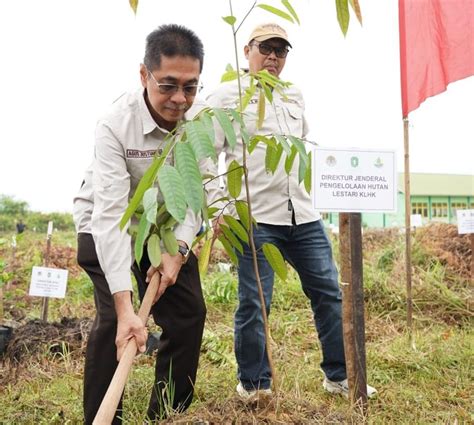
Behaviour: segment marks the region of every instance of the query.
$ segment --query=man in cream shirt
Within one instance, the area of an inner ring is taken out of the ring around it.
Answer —
[[[144,61],[140,68],[142,88],[138,91],[120,96],[97,124],[94,162],[87,171],[81,189],[74,202],[74,216],[78,234],[78,262],[90,276],[94,286],[94,294],[97,312],[88,341],[84,377],[84,411],[86,424],[92,423],[115,370],[124,348],[130,338],[135,338],[141,352],[145,349],[146,331],[140,319],[133,310],[131,268],[133,262],[131,237],[126,230],[120,231],[119,223],[141,178],[151,163],[156,152],[160,152],[166,138],[180,120],[192,117],[204,107],[204,102],[194,101],[199,88],[199,79],[203,64],[203,45],[197,36],[185,27],[174,25],[163,25],[148,35]],[[192,400],[206,311],[201,288],[196,258],[189,249],[201,225],[201,219],[189,210],[183,223],[176,226],[174,232],[180,246],[179,254],[173,256],[163,251],[160,269],[161,279],[159,292],[161,296],[152,310],[155,321],[162,329],[155,370],[155,379],[147,414],[152,420],[166,416],[168,406],[181,412],[188,407]],[[151,266],[145,251],[141,264],[132,266],[139,287],[146,287],[146,272]],[[120,405],[113,423],[121,423]]]
[[[249,186],[253,217],[259,225],[254,228],[254,236],[267,313],[269,314],[274,282],[274,272],[266,260],[260,248],[266,242],[276,245],[284,257],[299,274],[303,290],[310,302],[318,335],[321,343],[323,356],[321,367],[324,373],[323,387],[330,392],[348,395],[342,330],[341,295],[338,283],[338,275],[333,259],[330,241],[327,237],[319,214],[314,211],[310,196],[298,179],[298,161],[295,160],[289,175],[285,172],[283,159],[273,174],[265,170],[266,145],[259,143],[247,158]],[[235,316],[235,353],[238,365],[238,395],[247,400],[258,398],[258,391],[270,393],[271,373],[265,348],[265,337],[258,293],[250,248],[245,244],[242,256],[238,251],[239,303]],[[257,117],[258,91],[250,100],[244,114],[244,120],[249,135],[290,135],[304,139],[309,129],[304,114],[304,100],[301,92],[294,84],[284,89],[284,96],[274,89],[272,103],[266,102],[263,126],[257,130]],[[264,69],[278,78],[283,69],[291,46],[286,31],[277,24],[270,23],[257,26],[252,32],[244,49],[244,53],[249,63],[249,73],[256,73]],[[239,97],[237,81],[232,81],[220,85],[207,99],[210,106],[219,108],[236,107]],[[233,150],[220,134],[218,150],[225,152],[227,166],[234,160],[242,165],[242,148],[240,131],[236,127],[238,144]],[[209,190],[209,203],[228,194],[215,184]],[[242,92],[249,86],[249,75],[242,78]],[[368,387],[369,396],[376,392],[372,387]],[[239,197],[245,201],[245,190]],[[211,172],[216,173],[215,167],[211,167]],[[237,218],[233,209],[228,209]]]

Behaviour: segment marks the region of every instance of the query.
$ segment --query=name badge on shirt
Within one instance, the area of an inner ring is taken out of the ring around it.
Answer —
[[[127,148],[126,153],[127,158],[141,159],[146,158],[152,158],[156,153],[161,154],[162,149],[154,150],[145,150],[145,151],[133,149],[128,149]]]

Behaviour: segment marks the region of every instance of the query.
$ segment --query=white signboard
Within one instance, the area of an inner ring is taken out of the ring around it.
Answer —
[[[68,270],[34,266],[32,270],[31,280],[29,292],[29,296],[35,296],[59,298],[63,298],[65,297],[67,282]]]
[[[457,215],[458,231],[459,234],[469,234],[474,233],[474,209],[467,210],[456,210]]]
[[[421,214],[412,214],[410,217],[411,228],[412,227],[422,227],[423,223],[422,222],[422,218]]]
[[[379,151],[353,148],[347,149],[339,149],[316,147],[313,153],[313,182],[312,187],[313,205],[315,209],[320,211],[343,212],[396,212],[397,190],[397,180],[395,158],[395,151],[389,150]]]

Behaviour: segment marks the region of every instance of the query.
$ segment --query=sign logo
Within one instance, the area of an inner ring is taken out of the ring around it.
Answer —
[[[331,167],[336,165],[337,163],[336,158],[333,156],[331,155],[326,158],[326,164]]]
[[[358,167],[359,163],[359,158],[356,156],[352,156],[350,160],[351,162],[351,166],[355,168]]]
[[[380,157],[377,157],[377,158],[374,164],[375,166],[375,167],[379,168],[383,167],[384,164]]]

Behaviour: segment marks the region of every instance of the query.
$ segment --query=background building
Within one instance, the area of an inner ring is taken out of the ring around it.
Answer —
[[[474,209],[474,175],[433,174],[423,173],[410,173],[410,192],[411,214],[421,214],[423,224],[433,221],[449,223],[456,223],[456,209]],[[362,222],[364,227],[403,227],[405,222],[404,177],[403,173],[398,174],[398,184],[397,213],[393,214],[379,213],[362,213]],[[323,219],[327,226],[339,226],[338,213],[322,213]]]

